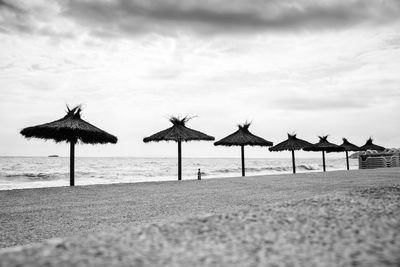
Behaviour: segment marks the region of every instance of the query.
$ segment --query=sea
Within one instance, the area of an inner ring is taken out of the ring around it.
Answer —
[[[177,158],[140,158],[118,157],[77,157],[75,161],[75,185],[82,185],[148,182],[177,180]],[[0,190],[6,190],[26,188],[56,187],[69,185],[69,157],[0,157]],[[241,158],[182,158],[182,180],[196,180],[200,169],[202,179],[233,177],[241,176]],[[292,173],[291,158],[246,158],[246,176]],[[307,172],[322,172],[322,158],[311,158],[305,159],[297,158],[296,163],[298,173]],[[346,170],[346,163],[345,158],[329,158],[326,163],[327,171]],[[350,158],[350,169],[358,169],[358,161]]]

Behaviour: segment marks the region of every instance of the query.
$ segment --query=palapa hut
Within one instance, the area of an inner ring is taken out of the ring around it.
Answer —
[[[351,143],[345,138],[343,138],[343,143],[339,146],[343,148],[346,154],[346,160],[347,170],[349,170],[349,159],[348,152],[351,151],[359,151],[360,149],[359,147]]]
[[[215,138],[198,131],[189,128],[184,125],[191,119],[187,117],[185,117],[182,119],[175,117],[171,117],[170,122],[174,125],[167,129],[145,138],[143,140],[145,143],[155,141],[153,142],[166,141],[174,141],[178,143],[178,180],[182,180],[182,163],[181,146],[182,142],[193,141],[201,141],[199,140],[207,141],[211,141],[215,140]]]
[[[343,148],[335,144],[331,143],[327,141],[328,136],[319,136],[319,140],[320,139],[318,143],[314,144],[310,147],[305,148],[304,150],[307,151],[322,151],[323,165],[323,169],[324,173],[326,171],[325,156],[325,152],[339,152],[344,151]]]
[[[264,139],[253,134],[248,130],[250,123],[247,122],[242,125],[238,125],[238,130],[232,134],[214,143],[215,147],[220,145],[225,146],[241,146],[241,154],[242,172],[242,176],[245,176],[245,163],[244,146],[272,146],[273,143]]]
[[[384,151],[385,149],[384,147],[373,144],[373,140],[371,137],[366,141],[365,145],[364,145],[360,147],[360,151],[373,150],[380,151]]]
[[[74,169],[75,147],[75,143],[96,144],[117,143],[117,137],[114,136],[96,127],[82,119],[81,118],[81,106],[77,106],[71,110],[67,105],[67,114],[62,118],[52,122],[30,127],[23,129],[20,133],[27,138],[51,139],[58,143],[64,141],[70,143],[70,186],[74,186],[75,183],[74,178]]]
[[[270,151],[282,151],[287,150],[292,152],[292,159],[293,173],[296,173],[295,159],[295,155],[294,151],[304,149],[312,146],[312,144],[304,140],[296,138],[296,134],[288,134],[288,139],[276,145],[269,148]]]

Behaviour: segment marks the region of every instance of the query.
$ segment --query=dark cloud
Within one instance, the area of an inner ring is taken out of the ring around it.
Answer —
[[[10,2],[7,2],[3,0],[0,0],[0,18],[1,26],[0,32],[5,33],[15,33],[13,32],[22,33],[31,32],[31,26],[27,18],[29,16],[29,12],[25,12],[22,8]]]
[[[83,1],[79,0],[59,1],[58,3],[58,13],[52,14],[54,20],[65,18],[75,23],[96,36],[103,38],[112,38],[130,35],[153,33],[172,35],[184,32],[199,34],[213,34],[279,31],[306,31],[345,28],[360,24],[379,24],[391,22],[400,18],[400,0],[362,0],[336,1],[332,0],[320,1],[305,0],[297,1],[267,0],[204,0],[200,1],[190,0],[89,0]],[[17,6],[6,1],[0,0],[0,10],[5,9],[15,15],[9,16],[4,12],[0,13],[0,17],[3,21],[3,32],[19,32],[37,34],[43,32],[38,29],[39,20],[43,24],[52,24],[51,19],[43,21],[37,11],[44,12],[39,8],[31,9],[23,5]],[[57,34],[58,30],[46,31],[47,35]]]
[[[53,38],[73,38],[75,33],[66,30],[58,25],[55,27],[55,22],[58,18],[59,13],[54,11],[61,6],[54,2],[50,2],[46,5],[38,3],[34,1],[28,1],[24,2],[18,1],[8,1],[0,0],[0,21],[1,25],[0,29],[0,33],[7,34],[23,34],[28,35],[49,36]]]
[[[21,9],[17,6],[16,6],[11,3],[7,2],[3,0],[0,0],[0,9],[7,9],[11,11],[16,13],[20,13],[23,12],[22,9]]]
[[[306,0],[300,1],[262,0],[205,0],[201,1],[179,0],[141,0],[126,1],[122,0],[116,1],[87,1],[71,0],[64,7],[64,15],[72,18],[87,26],[100,36],[110,36],[130,34],[138,34],[151,32],[171,34],[187,31],[197,33],[208,33],[212,34],[238,32],[283,31],[327,29],[346,27],[361,23],[383,23],[398,19],[400,15],[400,3],[396,0],[387,1],[365,0],[341,1],[310,1]]]

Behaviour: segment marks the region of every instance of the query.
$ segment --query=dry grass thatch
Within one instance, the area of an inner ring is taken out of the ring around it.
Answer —
[[[67,114],[62,118],[52,122],[30,127],[25,128],[20,132],[24,137],[29,138],[51,139],[56,142],[60,142],[64,141],[69,142],[78,142],[90,144],[94,144],[117,143],[117,137],[106,132],[87,122],[81,118],[81,106],[77,106],[71,110],[67,105]]]
[[[340,152],[345,150],[341,147],[335,144],[331,143],[327,141],[328,136],[327,135],[325,136],[319,136],[319,140],[320,139],[318,143],[314,144],[310,147],[304,148],[305,151],[317,151],[336,152]]]
[[[230,135],[214,143],[215,146],[221,145],[224,146],[248,146],[246,145],[253,146],[271,146],[274,144],[273,143],[264,139],[253,134],[248,130],[250,125],[251,124],[246,122],[242,125],[238,125],[239,129],[237,131]]]
[[[270,151],[281,151],[288,150],[290,151],[295,150],[299,150],[307,148],[312,146],[312,144],[304,140],[300,139],[296,137],[296,134],[288,134],[288,139],[274,146],[269,148]]]
[[[345,138],[343,138],[343,143],[339,146],[341,147],[345,150],[343,151],[359,151],[360,149],[359,147],[351,143]]]
[[[360,151],[373,150],[382,151],[386,149],[384,147],[373,144],[373,139],[371,137],[366,141],[365,145],[364,145],[360,147]]]
[[[144,142],[150,142],[155,141],[153,142],[166,141],[173,141],[177,142],[179,141],[183,142],[200,140],[207,141],[212,141],[216,139],[199,131],[197,131],[186,127],[186,123],[192,118],[186,117],[181,119],[177,117],[170,117],[170,121],[173,125],[173,126],[165,130],[159,132],[143,139]]]

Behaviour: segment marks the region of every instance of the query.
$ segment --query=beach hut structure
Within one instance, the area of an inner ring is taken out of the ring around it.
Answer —
[[[48,140],[54,140],[56,143],[65,141],[70,144],[70,186],[75,186],[75,180],[74,172],[75,164],[75,146],[77,143],[88,144],[103,144],[110,143],[114,144],[117,143],[117,137],[106,132],[87,122],[81,118],[81,107],[80,105],[70,109],[67,105],[67,114],[61,119],[51,122],[35,126],[25,128],[19,132],[20,134],[27,138],[38,138]]]
[[[327,135],[325,136],[319,136],[319,140],[320,139],[318,143],[314,144],[310,147],[305,148],[304,150],[307,151],[322,151],[323,166],[323,170],[324,172],[326,171],[325,152],[340,152],[345,150],[341,147],[335,144],[331,143],[327,141],[328,136]]]
[[[363,146],[360,147],[360,151],[373,150],[380,151],[384,151],[385,149],[384,147],[377,145],[373,144],[373,139],[370,137]]]
[[[296,137],[296,134],[288,134],[288,139],[276,145],[269,148],[270,151],[282,151],[286,150],[291,151],[292,157],[292,165],[293,173],[296,173],[295,156],[295,151],[298,150],[304,149],[312,146],[312,144],[304,140],[300,139]]]
[[[359,147],[349,142],[346,138],[342,138],[343,142],[343,143],[339,146],[343,148],[346,154],[346,160],[347,170],[349,170],[349,159],[348,152],[351,151],[359,151],[360,149]]]
[[[212,141],[216,139],[211,136],[205,134],[199,131],[188,128],[185,124],[192,118],[186,117],[181,119],[177,117],[172,117],[169,119],[173,126],[165,130],[159,132],[143,139],[144,143],[151,142],[168,141],[172,141],[177,142],[178,146],[178,180],[182,180],[182,151],[181,147],[183,142],[194,141]]]
[[[250,123],[247,122],[241,125],[238,125],[238,130],[230,135],[214,143],[215,146],[241,146],[241,154],[242,172],[242,176],[245,176],[245,161],[244,146],[272,146],[273,143],[255,135],[250,132],[249,129]]]

